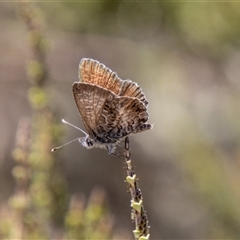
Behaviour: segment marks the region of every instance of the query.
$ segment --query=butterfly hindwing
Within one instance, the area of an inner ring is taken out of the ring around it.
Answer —
[[[109,139],[109,142],[117,140],[136,131],[148,120],[148,114],[146,110],[146,106],[142,102],[135,98],[121,97],[118,96],[112,100],[106,100],[101,113],[100,117],[98,121],[97,133]],[[148,129],[142,129],[143,131]]]

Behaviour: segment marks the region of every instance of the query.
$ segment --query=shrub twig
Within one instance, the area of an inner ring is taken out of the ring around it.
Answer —
[[[132,164],[130,149],[130,144],[129,137],[125,138],[124,152],[125,162],[127,174],[126,181],[128,184],[129,191],[131,196],[131,204],[132,212],[131,216],[132,220],[135,222],[135,230],[133,231],[135,239],[138,240],[146,240],[150,238],[148,220],[146,212],[144,209],[143,203],[143,199],[141,191],[139,187],[138,186],[137,180],[138,180]]]

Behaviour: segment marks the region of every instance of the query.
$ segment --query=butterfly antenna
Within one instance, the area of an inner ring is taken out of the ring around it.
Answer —
[[[78,140],[79,138],[72,140],[64,144],[57,147],[51,149],[51,152],[53,152],[71,143]]]
[[[84,131],[76,126],[68,122],[63,119],[62,118],[62,122],[75,128],[79,130],[85,134],[87,136],[89,135]]]
[[[79,140],[79,138],[72,140],[64,144],[59,146],[52,149],[51,152],[53,152],[71,143],[75,141]],[[79,130],[87,136],[89,135],[84,131],[76,126],[68,122],[63,119],[62,118],[62,122],[75,128]]]

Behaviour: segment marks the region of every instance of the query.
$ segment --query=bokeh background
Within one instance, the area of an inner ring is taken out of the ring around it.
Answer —
[[[81,136],[82,133],[61,123],[62,118],[82,128],[82,124],[71,93],[71,86],[74,81],[78,81],[78,65],[81,58],[93,58],[103,63],[116,72],[120,78],[133,80],[141,86],[149,102],[150,123],[154,123],[154,129],[131,137],[132,156],[149,220],[151,239],[240,239],[240,78],[240,2],[192,2],[142,1],[46,2],[36,1],[31,7],[30,15],[33,25],[44,38],[46,45],[43,57],[48,74],[42,86],[48,97],[48,107],[53,113],[57,127],[57,141],[45,141],[38,137],[39,142],[43,141],[49,151],[55,146]],[[108,226],[110,234],[107,238],[124,239],[133,239],[132,232],[134,226],[130,218],[130,198],[124,180],[126,176],[123,160],[108,155],[106,151],[99,149],[87,150],[75,142],[50,155],[37,154],[39,163],[49,159],[62,169],[58,177],[62,184],[59,191],[63,192],[51,203],[57,205],[63,195],[63,202],[56,212],[63,212],[59,224],[53,225],[50,216],[45,223],[40,207],[28,200],[34,195],[29,188],[34,181],[34,170],[25,185],[20,182],[16,169],[19,163],[13,153],[16,146],[16,138],[20,123],[26,121],[30,125],[36,110],[31,104],[31,94],[29,90],[35,84],[30,81],[31,75],[27,67],[36,54],[29,40],[29,24],[20,13],[29,6],[22,3],[0,3],[0,131],[0,200],[2,211],[2,219],[15,219],[18,225],[10,224],[0,220],[1,237],[26,236],[49,238],[82,238],[71,232],[70,209],[78,209],[82,214],[92,200],[101,205],[104,199],[104,206],[107,210]],[[24,218],[29,209],[29,201],[31,202],[31,219],[35,219],[35,228],[48,229],[44,234],[40,231],[39,235],[23,235],[34,230],[26,224],[34,222]],[[19,196],[19,192],[23,192],[29,197],[24,207],[19,207],[13,196]],[[45,166],[43,173],[48,174],[49,168]],[[65,235],[66,229],[70,229],[69,235]],[[28,137],[29,144],[33,141]],[[28,163],[28,170],[32,166]],[[41,192],[41,188],[34,190]]]

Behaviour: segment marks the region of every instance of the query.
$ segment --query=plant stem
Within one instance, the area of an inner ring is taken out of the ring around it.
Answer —
[[[125,140],[124,152],[126,169],[127,171],[127,175],[126,179],[131,197],[131,206],[132,210],[131,215],[132,220],[135,222],[135,230],[133,231],[135,239],[138,240],[142,240],[149,239],[150,235],[149,232],[149,228],[147,215],[143,205],[143,199],[141,191],[139,187],[138,186],[136,174],[132,165],[132,164],[129,141],[129,137],[126,137]]]

